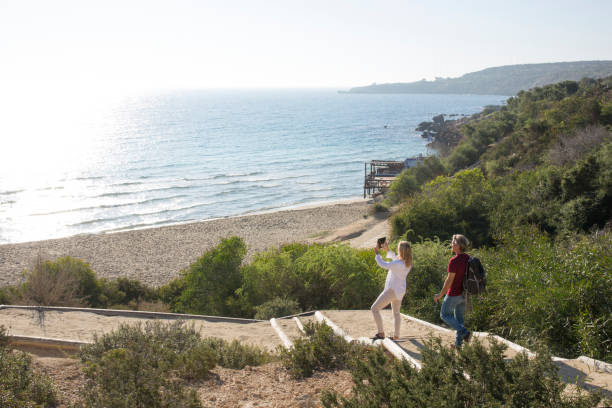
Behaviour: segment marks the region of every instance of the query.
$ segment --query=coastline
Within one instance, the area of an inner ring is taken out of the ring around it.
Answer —
[[[247,260],[259,252],[293,242],[309,243],[343,239],[334,235],[334,231],[350,228],[356,224],[363,226],[364,220],[376,218],[370,214],[371,201],[363,199],[345,199],[328,202],[315,203],[242,215],[151,228],[105,233],[76,235],[64,238],[0,245],[0,286],[20,284],[23,280],[22,273],[39,254],[46,258],[54,259],[63,256],[71,256],[89,263],[98,276],[111,279],[121,277],[136,279],[148,285],[159,286],[178,276],[180,271],[187,267],[207,250],[218,244],[221,239],[236,236],[243,238],[247,246]],[[335,238],[326,240],[325,236],[331,236]]]

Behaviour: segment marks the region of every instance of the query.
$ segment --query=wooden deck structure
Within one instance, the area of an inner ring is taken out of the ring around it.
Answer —
[[[414,167],[423,160],[425,156],[419,155],[420,156],[408,158],[403,161],[374,160],[364,163],[364,199],[368,196],[375,197],[386,192],[391,184],[400,173],[405,169],[410,167]]]

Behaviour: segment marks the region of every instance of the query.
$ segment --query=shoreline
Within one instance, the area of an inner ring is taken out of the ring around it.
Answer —
[[[341,204],[349,204],[358,203],[367,200],[362,198],[347,198],[340,199],[292,205],[291,206],[268,209],[260,210],[255,210],[241,214],[217,217],[199,220],[193,220],[166,224],[155,226],[148,226],[115,230],[102,231],[95,233],[81,233],[69,236],[32,241],[17,242],[12,244],[16,244],[31,243],[56,239],[70,238],[75,236],[84,235],[111,234],[142,230],[168,227],[221,220],[225,220],[237,218],[268,214],[289,211],[295,211],[305,209],[315,208]],[[0,244],[0,246],[11,244],[10,243],[4,244]],[[369,198],[368,202],[372,200]]]
[[[365,220],[373,221],[375,217],[371,213],[371,200],[361,199],[344,199],[321,203],[312,203],[289,208],[164,226],[106,233],[80,234],[63,238],[0,245],[0,286],[20,284],[23,280],[22,274],[39,254],[45,258],[52,259],[64,256],[71,256],[89,263],[98,277],[111,279],[122,277],[138,280],[150,286],[161,286],[179,275],[180,271],[187,267],[207,250],[217,245],[223,237],[240,236],[247,245],[246,260],[250,259],[257,253],[289,243],[296,242],[309,243],[330,241],[324,239],[336,231],[349,228],[354,224],[364,225]]]

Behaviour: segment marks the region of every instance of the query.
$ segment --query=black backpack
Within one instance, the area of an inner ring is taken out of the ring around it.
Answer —
[[[469,256],[466,269],[463,280],[463,289],[465,294],[470,295],[480,295],[486,288],[486,273],[479,259],[473,256]]]

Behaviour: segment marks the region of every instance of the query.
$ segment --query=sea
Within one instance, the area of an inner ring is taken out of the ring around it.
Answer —
[[[363,198],[364,164],[371,160],[402,160],[411,156],[433,154],[426,146],[427,142],[415,129],[419,123],[441,113],[451,119],[479,112],[487,105],[502,105],[508,97],[495,95],[347,94],[338,93],[335,89],[177,90],[100,99],[57,94],[43,102],[33,100],[0,121],[0,244],[34,241],[91,233],[115,232],[241,215],[346,199]]]

